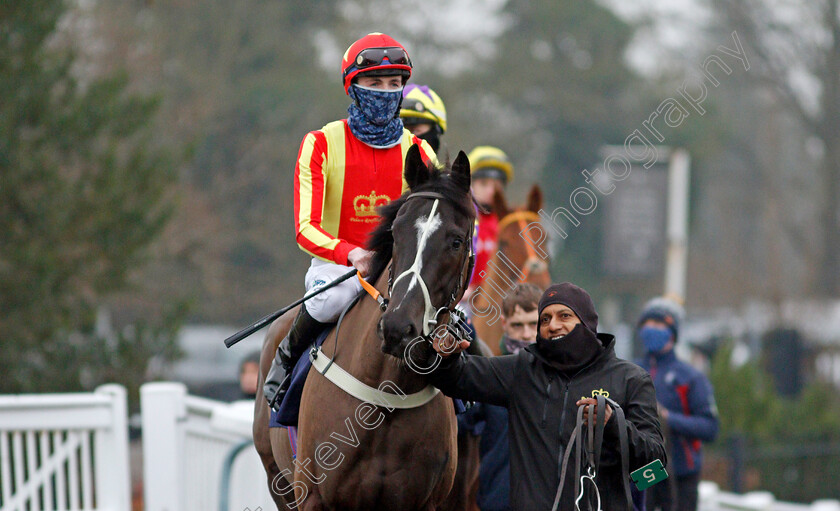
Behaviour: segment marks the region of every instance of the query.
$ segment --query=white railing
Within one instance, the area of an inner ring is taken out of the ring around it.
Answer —
[[[94,393],[0,396],[0,511],[126,511],[130,510],[129,469],[125,388],[114,384],[98,387]],[[235,449],[251,439],[253,402],[224,403],[187,395],[186,386],[179,383],[148,383],[141,388],[143,436],[145,511],[215,511],[225,508],[231,511],[274,511],[261,464],[253,446],[248,446],[233,457],[226,503],[222,502],[222,475],[226,461]],[[777,501],[769,492],[732,493],[720,491],[716,484],[704,480],[700,486],[699,511],[840,511],[838,500],[819,500],[809,504],[795,504]]]
[[[76,394],[0,395],[0,511],[125,511],[130,509],[129,468],[127,426],[126,391],[122,386],[110,384],[99,387],[94,393]]]
[[[242,441],[251,439],[253,402],[224,403],[188,395],[185,385],[178,383],[148,383],[141,387],[144,471],[144,498],[146,511],[216,511],[220,509],[221,482],[225,459]],[[266,511],[275,509],[269,493],[265,473],[253,446],[243,449],[235,458],[232,466],[227,506],[230,511],[240,511],[262,509]]]

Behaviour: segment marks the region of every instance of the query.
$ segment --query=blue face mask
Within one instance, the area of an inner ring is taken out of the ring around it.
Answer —
[[[402,95],[401,89],[389,91],[365,88],[353,83],[349,90],[350,97],[355,101],[348,107],[348,126],[354,136],[363,142],[375,148],[387,148],[395,146],[401,141],[404,130],[402,120],[397,115]]]
[[[645,326],[639,330],[639,336],[644,344],[648,352],[653,353],[660,353],[662,350],[671,338],[671,333],[669,329],[650,326]]]
[[[386,90],[364,87],[354,83],[350,88],[349,92],[350,96],[357,104],[362,114],[368,122],[377,126],[385,126],[396,117],[402,97],[402,88],[395,90]]]

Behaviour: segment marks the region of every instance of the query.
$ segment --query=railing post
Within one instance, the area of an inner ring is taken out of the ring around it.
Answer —
[[[168,383],[147,383],[140,388],[143,438],[144,476],[144,502],[146,511],[184,511],[184,503],[180,501],[183,485],[183,432],[179,423],[186,418],[186,408],[185,401],[187,390],[184,384],[167,382]]]
[[[742,493],[743,489],[744,471],[746,442],[743,434],[737,433],[731,436],[729,440],[730,448],[730,478],[732,491],[736,493]]]
[[[97,431],[94,436],[95,462],[95,473],[97,500],[97,507],[112,509],[130,509],[131,503],[128,444],[127,399],[126,390],[123,386],[116,384],[106,384],[96,388],[95,393],[108,396],[111,402],[109,407],[112,415],[111,420],[112,429]]]

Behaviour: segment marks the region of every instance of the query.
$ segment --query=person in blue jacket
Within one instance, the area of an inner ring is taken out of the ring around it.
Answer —
[[[645,349],[645,355],[637,363],[649,372],[653,379],[661,423],[669,445],[667,470],[669,474],[668,484],[657,484],[646,491],[647,511],[697,511],[698,486],[702,464],[702,453],[701,442],[714,440],[718,432],[719,422],[711,383],[705,375],[687,363],[677,359],[673,349],[679,337],[679,327],[684,315],[683,308],[676,302],[663,296],[650,301],[645,305],[637,323],[638,336]]]

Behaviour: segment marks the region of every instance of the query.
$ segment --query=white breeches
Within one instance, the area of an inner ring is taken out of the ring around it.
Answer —
[[[342,311],[362,289],[359,279],[355,276],[305,301],[305,307],[312,318],[323,323],[335,322]],[[353,269],[353,267],[341,265],[313,258],[310,267],[305,276],[305,285],[307,294],[316,289],[330,283]]]

